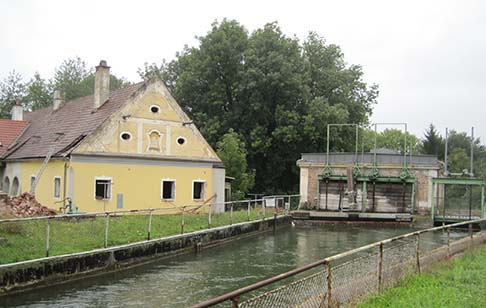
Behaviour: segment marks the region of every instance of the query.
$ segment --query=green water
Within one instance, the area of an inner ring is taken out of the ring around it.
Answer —
[[[298,226],[281,229],[274,234],[270,232],[241,239],[221,246],[208,249],[198,254],[189,254],[167,259],[132,269],[46,288],[13,296],[0,298],[0,306],[42,307],[186,307],[203,300],[211,298],[314,261],[366,244],[412,231],[408,228],[392,227],[349,226],[302,227]]]

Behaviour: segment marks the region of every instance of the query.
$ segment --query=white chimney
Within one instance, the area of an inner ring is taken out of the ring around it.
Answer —
[[[12,120],[21,121],[23,120],[23,108],[21,102],[17,100],[14,106],[12,107],[11,112],[11,118]]]
[[[64,94],[62,90],[56,90],[54,91],[53,100],[53,110],[55,111],[61,108],[64,104],[65,103]]]
[[[110,93],[110,68],[105,60],[101,60],[99,65],[96,68],[95,78],[94,93],[94,108],[95,110],[99,108],[108,100]]]

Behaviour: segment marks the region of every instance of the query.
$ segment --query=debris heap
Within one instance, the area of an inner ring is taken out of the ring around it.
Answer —
[[[19,196],[10,198],[2,195],[0,202],[0,216],[26,217],[39,216],[47,216],[56,215],[57,212],[41,204],[36,200],[35,196],[25,192]]]

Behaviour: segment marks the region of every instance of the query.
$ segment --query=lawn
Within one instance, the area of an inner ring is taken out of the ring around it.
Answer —
[[[90,250],[104,247],[105,235],[105,217],[87,218],[51,220],[50,225],[50,239],[49,243],[50,249],[49,255],[51,256]],[[0,224],[0,237],[7,240],[0,243],[0,264],[22,261],[46,256],[46,240],[47,220],[35,220],[29,221],[4,223]],[[108,225],[108,246],[112,246],[146,240],[148,228],[148,215],[123,215],[125,216],[110,217]],[[151,239],[158,238],[181,233],[181,215],[154,215],[152,216],[151,233]],[[185,213],[184,233],[200,230],[208,229],[208,219],[207,214],[189,214]],[[218,215],[213,214],[211,218],[211,227],[230,225],[230,213],[226,212]],[[247,221],[247,211],[234,211],[232,223]],[[253,209],[250,214],[250,220],[262,219],[262,214],[259,209]],[[273,217],[273,210],[267,209],[265,217]]]
[[[426,273],[410,276],[403,280],[395,287],[386,290],[382,293],[369,298],[357,306],[362,308],[371,307],[461,307],[486,307],[486,248],[484,247],[470,252],[449,262],[443,262],[439,264]]]

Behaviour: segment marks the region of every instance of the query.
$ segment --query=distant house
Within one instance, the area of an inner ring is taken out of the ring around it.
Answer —
[[[193,123],[173,98],[162,81],[156,78],[110,92],[110,69],[104,60],[96,67],[95,90],[93,95],[64,102],[62,91],[54,91],[53,106],[25,114],[24,120],[15,125],[17,133],[25,128],[14,143],[4,146],[0,156],[3,184],[11,195],[26,191],[33,191],[40,202],[56,210],[67,203],[68,198],[82,212],[95,211],[164,207],[178,205],[217,203],[223,208],[225,189],[225,171],[221,161]],[[16,115],[16,120],[22,120],[21,110]],[[12,184],[15,180],[19,187],[14,191]]]

